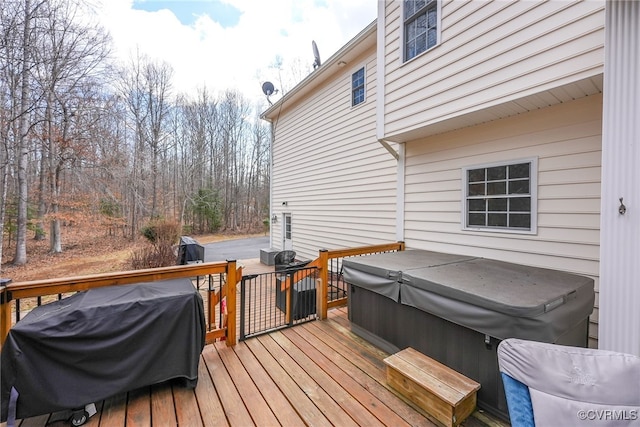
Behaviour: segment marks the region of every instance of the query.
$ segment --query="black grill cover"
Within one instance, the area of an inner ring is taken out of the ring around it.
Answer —
[[[205,324],[202,298],[188,278],[92,289],[34,309],[11,329],[2,350],[1,371],[1,421],[7,421],[10,392],[13,387],[19,394],[17,405],[17,419],[85,406],[123,392],[177,378],[183,379],[186,386],[195,387],[198,377],[198,365],[205,338]]]
[[[178,250],[177,265],[185,265],[192,262],[204,262],[204,247],[198,243],[195,239],[187,236],[182,236],[180,240],[180,244]]]

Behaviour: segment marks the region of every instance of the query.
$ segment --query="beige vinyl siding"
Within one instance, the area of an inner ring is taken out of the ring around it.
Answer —
[[[318,256],[318,249],[332,249],[395,241],[396,184],[397,178],[396,161],[376,139],[375,109],[376,91],[376,71],[375,48],[371,48],[366,54],[351,62],[302,101],[294,105],[286,105],[275,123],[275,142],[273,149],[272,211],[281,219],[283,213],[291,213],[293,247],[300,256],[312,259]],[[366,96],[364,103],[351,108],[351,75],[364,65]],[[280,248],[282,244],[282,225],[280,221],[272,227],[274,247]],[[281,206],[286,201],[288,206]]]
[[[490,258],[528,265],[565,271],[594,277],[598,286],[599,262],[600,183],[601,156],[602,95],[597,95],[517,116],[406,143],[405,214],[405,241],[408,247]],[[538,157],[538,227],[535,235],[494,232],[466,231],[462,229],[463,178],[461,171],[464,167],[486,163],[515,160]],[[597,339],[597,329],[593,324],[591,334],[593,340]],[[591,321],[597,320],[597,307]]]
[[[425,53],[403,64],[401,44],[402,21],[400,17],[402,2],[386,2],[384,60],[385,64],[385,134],[388,138],[441,121],[542,92],[549,89],[602,74],[604,34],[604,1],[575,2],[553,0],[549,2],[533,1],[461,2],[445,1],[442,6],[441,43]],[[558,103],[550,99],[548,105]]]

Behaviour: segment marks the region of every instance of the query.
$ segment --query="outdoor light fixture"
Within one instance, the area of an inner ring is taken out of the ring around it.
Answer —
[[[347,63],[346,62],[341,60],[342,61],[339,61],[337,65],[340,67],[344,67]]]
[[[272,219],[271,217],[272,223],[277,223],[277,220],[278,218],[276,214],[273,214]]]

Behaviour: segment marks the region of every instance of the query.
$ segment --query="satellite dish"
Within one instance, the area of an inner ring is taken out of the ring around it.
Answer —
[[[265,81],[262,85],[262,90],[266,97],[267,96],[268,97],[274,93],[275,91],[274,85],[270,82],[269,81]]]
[[[265,81],[262,85],[262,90],[268,101],[271,106],[273,104],[272,103],[269,98],[272,94],[274,94],[278,92],[278,90],[274,88],[274,86],[271,82],[267,81]]]
[[[312,41],[312,47],[314,56],[314,60],[313,67],[315,69],[321,65],[321,61],[318,49],[315,41]]]

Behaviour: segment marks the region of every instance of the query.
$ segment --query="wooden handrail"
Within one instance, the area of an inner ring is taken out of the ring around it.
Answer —
[[[295,273],[293,277],[293,282],[296,283],[310,275],[313,271],[312,268],[317,267],[320,271],[321,278],[326,285],[327,279],[322,279],[322,274],[326,274],[326,270],[321,267],[327,267],[327,263],[329,259],[346,257],[367,254],[392,251],[400,251],[404,250],[404,242],[398,242],[396,243],[384,244],[351,248],[347,248],[334,250],[320,250],[318,258],[307,264]],[[290,279],[288,275],[286,280],[281,283],[281,291],[287,290],[290,285]]]
[[[332,250],[319,250],[319,256],[313,263],[317,262],[319,273],[318,289],[319,295],[317,295],[317,315],[319,319],[326,319],[328,310],[330,305],[327,300],[328,286],[329,259],[341,258],[353,256],[385,252],[398,251],[405,251],[405,242],[397,242],[393,243]]]
[[[232,346],[236,344],[236,287],[242,276],[242,269],[237,267],[236,260],[224,262],[191,264],[184,266],[176,266],[64,278],[12,283],[0,286],[0,348],[6,337],[12,324],[11,307],[12,301],[24,298],[77,292],[99,287],[129,284],[184,277],[191,277],[218,274],[226,274],[227,282],[220,291],[220,295],[215,296],[210,293],[209,310],[210,315],[214,310],[211,304],[225,296],[227,305],[227,327],[208,331],[207,340],[225,337],[227,345]],[[331,250],[321,250],[317,259],[307,265],[309,270],[297,272],[294,276],[294,283],[309,275],[315,266],[318,270],[318,317],[326,318],[328,306],[327,298],[329,259],[384,252],[405,250],[404,242],[386,244]],[[286,288],[291,284],[286,280],[282,287]]]
[[[397,243],[382,244],[378,245],[364,246],[352,248],[348,248],[333,250],[328,250],[328,258],[338,258],[359,255],[376,253],[380,252],[397,251],[402,251],[406,248],[404,242],[395,242]]]
[[[36,297],[82,291],[100,287],[130,284],[185,277],[192,277],[219,274],[227,274],[227,283],[225,288],[229,312],[227,328],[211,331],[207,334],[207,338],[219,338],[226,335],[227,345],[231,346],[236,344],[235,294],[237,281],[242,277],[242,270],[236,268],[236,261],[228,261],[226,262],[204,263],[118,272],[63,278],[11,283],[0,287],[0,348],[12,325],[11,302],[23,298]],[[213,311],[210,306],[209,312]]]
[[[184,277],[192,277],[211,274],[226,273],[227,262],[217,262],[215,263],[201,263],[182,266],[175,266],[118,272],[63,278],[11,283],[5,286],[9,301],[16,299],[49,295],[87,290],[93,288],[108,286],[129,284],[148,281],[153,281]]]

